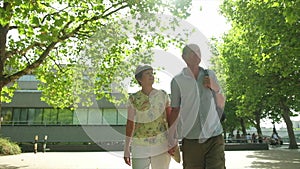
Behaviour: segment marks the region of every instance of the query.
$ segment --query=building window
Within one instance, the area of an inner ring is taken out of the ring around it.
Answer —
[[[115,109],[103,109],[103,124],[106,125],[117,125],[117,110]]]
[[[3,118],[3,120],[2,124],[6,125],[7,124],[12,124],[12,119],[13,115],[12,108],[2,108],[2,113],[1,114]]]
[[[58,117],[58,113],[57,109],[46,108],[45,110],[44,108],[43,122],[44,124],[49,125],[56,125],[58,121],[57,122]]]
[[[89,109],[88,114],[88,124],[91,125],[101,125],[103,121],[102,120],[102,109]]]
[[[127,109],[118,109],[118,125],[126,125],[127,119]]]
[[[63,125],[71,125],[73,122],[73,112],[71,110],[67,109],[58,109],[58,124]]]
[[[102,108],[78,109],[74,111],[67,109],[40,108],[2,108],[3,125],[125,125],[127,120],[127,109]]]
[[[27,122],[29,125],[33,125],[35,122],[35,109],[32,108],[28,109],[27,113],[28,111],[28,117]]]
[[[28,109],[15,108],[14,110],[13,108],[13,123],[16,124],[27,124],[27,111]]]
[[[73,124],[78,125],[87,125],[88,123],[88,109],[78,109],[74,111],[74,113]]]
[[[43,109],[41,108],[35,108],[34,111],[35,109],[34,123],[34,124],[39,125],[39,124],[43,124]]]

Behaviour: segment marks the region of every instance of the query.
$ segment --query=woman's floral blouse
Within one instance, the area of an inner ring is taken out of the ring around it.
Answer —
[[[166,108],[169,104],[169,97],[165,91],[159,90],[154,89],[149,96],[145,95],[141,90],[133,94],[129,98],[129,106],[132,106],[133,109],[135,109],[135,128],[133,136],[133,144],[138,145],[151,145],[163,143],[167,141],[167,131],[168,127],[166,117]]]

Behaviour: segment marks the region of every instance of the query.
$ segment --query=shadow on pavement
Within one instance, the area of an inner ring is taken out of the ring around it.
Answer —
[[[19,169],[24,168],[29,166],[13,166],[5,164],[1,164],[0,167],[0,169]]]
[[[255,152],[254,155],[248,155],[247,158],[252,158],[257,159],[252,162],[251,168],[258,168],[256,169],[263,168],[282,169],[294,169],[299,168],[300,164],[300,152],[299,150],[279,149],[270,149],[272,150],[261,151]]]

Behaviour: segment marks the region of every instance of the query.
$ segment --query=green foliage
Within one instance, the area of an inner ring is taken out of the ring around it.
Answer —
[[[2,91],[1,100],[3,102],[8,103],[12,101],[12,96],[13,98],[14,92],[17,88],[18,90],[18,84],[16,83],[12,84],[14,85],[8,86],[3,87]]]
[[[12,142],[9,140],[5,138],[0,138],[0,154],[3,155],[12,155],[19,154],[21,153],[21,149],[20,148],[16,143]]]
[[[150,63],[152,59],[151,49],[158,47],[166,50],[170,43],[180,46],[186,38],[175,33],[180,19],[189,16],[188,10],[190,10],[191,0],[135,0],[123,1],[117,0],[107,1],[89,0],[85,1],[71,0],[64,1],[58,0],[31,1],[27,2],[23,0],[13,1],[4,0],[0,9],[0,33],[0,56],[2,61],[0,67],[0,80],[1,101],[9,101],[9,98],[4,98],[8,90],[4,87],[15,82],[24,75],[34,73],[40,81],[39,89],[43,91],[42,99],[53,106],[63,108],[67,107],[74,108],[81,106],[88,106],[92,104],[94,98],[99,99],[103,97],[107,97],[116,101],[109,92],[115,91],[113,82],[120,82],[129,77],[133,77],[133,70],[139,63]],[[117,89],[125,95],[124,88],[121,83]],[[167,22],[160,16],[171,16]],[[173,31],[172,37],[166,34],[169,30]]]
[[[221,12],[228,20],[232,24],[232,29],[222,37],[222,42],[218,42],[217,48],[219,52],[219,61],[226,76],[226,85],[227,99],[234,102],[236,106],[235,114],[239,117],[248,119],[253,123],[258,116],[260,119],[268,117],[278,122],[286,109],[299,111],[300,100],[299,79],[300,64],[299,59],[300,41],[296,40],[300,35],[299,27],[300,21],[299,13],[300,1],[296,0],[288,1],[278,1],[270,0],[260,1],[250,0],[244,1],[240,0],[236,1],[224,1],[221,7]]]

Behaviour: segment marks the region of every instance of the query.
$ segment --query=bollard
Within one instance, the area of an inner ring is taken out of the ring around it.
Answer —
[[[35,135],[34,140],[34,153],[37,153],[38,147],[38,135]]]
[[[46,152],[47,139],[48,137],[46,134],[44,137],[43,148],[43,152]]]

